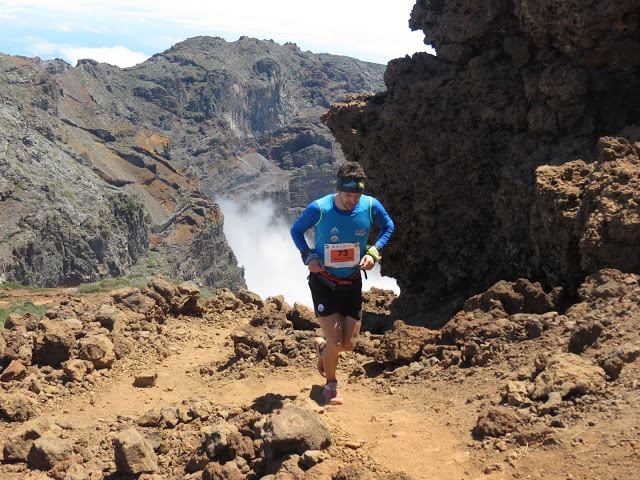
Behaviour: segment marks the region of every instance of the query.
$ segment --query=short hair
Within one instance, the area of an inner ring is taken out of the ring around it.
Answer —
[[[355,162],[348,161],[340,166],[337,173],[337,176],[343,178],[354,178],[365,179],[366,175],[363,168],[359,163]]]

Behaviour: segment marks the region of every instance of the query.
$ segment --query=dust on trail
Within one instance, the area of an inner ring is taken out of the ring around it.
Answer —
[[[182,339],[172,345],[174,353],[159,363],[151,358],[126,359],[121,367],[90,392],[74,398],[52,414],[55,419],[74,423],[76,429],[92,430],[99,424],[108,424],[120,416],[136,418],[154,407],[161,407],[187,399],[207,399],[222,405],[237,406],[249,404],[257,398],[270,393],[284,397],[300,397],[322,413],[338,441],[355,448],[362,448],[380,465],[394,471],[403,471],[417,479],[502,479],[499,475],[486,475],[482,473],[482,465],[475,461],[466,445],[468,434],[443,425],[442,415],[413,398],[376,392],[366,385],[344,384],[345,405],[323,409],[315,400],[322,380],[314,369],[286,367],[265,375],[264,371],[249,372],[248,378],[215,380],[197,374],[200,366],[225,363],[233,354],[233,348],[228,336],[239,324],[222,327],[203,324],[185,325],[172,318],[166,325],[165,334]],[[156,385],[151,388],[136,388],[132,386],[135,374],[145,370],[152,370],[158,373]]]

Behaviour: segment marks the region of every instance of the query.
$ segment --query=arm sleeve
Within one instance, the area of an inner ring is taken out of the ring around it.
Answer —
[[[374,198],[372,205],[372,217],[374,223],[379,230],[379,235],[375,243],[376,248],[381,249],[387,244],[394,231],[395,227],[393,221],[380,202]]]
[[[290,230],[291,236],[298,250],[302,253],[309,248],[304,235],[305,232],[316,224],[320,218],[320,208],[317,201],[314,201],[306,207],[292,226]]]

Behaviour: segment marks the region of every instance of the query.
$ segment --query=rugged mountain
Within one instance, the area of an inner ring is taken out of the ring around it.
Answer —
[[[222,232],[223,216],[211,196],[224,195],[245,202],[253,198],[274,198],[285,215],[291,215],[330,184],[335,164],[343,158],[319,116],[330,104],[348,93],[381,90],[382,66],[342,57],[304,52],[292,44],[283,45],[244,37],[233,43],[217,38],[200,37],[187,40],[135,67],[126,69],[82,59],[74,69],[64,62],[0,55],[0,279],[40,285],[75,284],[123,274],[151,248],[159,251],[168,274],[235,289],[244,285],[242,274]]]
[[[390,62],[385,74],[386,92],[356,97],[332,107],[325,119],[349,159],[361,162],[372,177],[368,183],[389,209],[397,223],[397,233],[387,253],[384,271],[398,280],[407,304],[418,308],[439,305],[448,297],[456,307],[464,297],[482,291],[498,280],[525,277],[542,281],[547,287],[562,286],[571,294],[586,275],[604,267],[640,272],[640,158],[640,7],[637,1],[606,2],[494,0],[490,2],[418,0],[412,12],[410,26],[425,32],[425,43],[433,45],[438,56],[420,53]]]

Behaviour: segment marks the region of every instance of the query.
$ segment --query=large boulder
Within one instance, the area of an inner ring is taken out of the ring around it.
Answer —
[[[238,434],[238,428],[222,419],[218,418],[203,431],[203,439],[202,446],[208,457],[213,460],[218,458],[229,450],[230,446],[231,435]]]
[[[35,416],[36,414],[36,402],[24,393],[19,392],[17,393],[13,393],[0,395],[0,418],[10,422],[23,422]]]
[[[320,326],[317,322],[313,310],[299,303],[294,303],[293,309],[287,314],[287,318],[292,324],[294,329],[299,330],[314,330]]]
[[[394,323],[393,329],[387,332],[381,340],[379,349],[376,355],[376,362],[387,362],[397,364],[402,364],[409,363],[418,359],[421,354],[424,347],[428,344],[436,344],[440,337],[438,332],[422,327],[411,326],[406,325],[403,321],[399,320]]]
[[[39,365],[49,365],[57,368],[61,363],[69,359],[72,351],[76,343],[76,339],[73,331],[67,328],[59,322],[45,319],[40,324],[40,330],[35,336],[32,356],[32,361]]]
[[[113,364],[115,360],[115,355],[113,343],[104,335],[97,335],[84,338],[79,342],[79,357],[84,360],[91,362],[96,369],[110,368]]]
[[[35,440],[27,456],[27,463],[30,469],[45,470],[49,470],[58,462],[68,459],[73,451],[73,444],[70,440],[53,437],[44,436]]]
[[[128,322],[127,315],[121,310],[110,304],[102,304],[96,314],[95,320],[99,322],[102,326],[110,331],[120,331],[124,329]]]
[[[605,387],[606,382],[604,370],[589,360],[571,353],[559,353],[543,361],[540,366],[542,370],[535,379],[534,390],[531,397],[537,400],[547,398],[554,391],[564,398],[570,395],[580,395],[599,392]]]
[[[40,417],[28,421],[9,433],[3,447],[3,457],[5,461],[16,462],[26,462],[30,450],[35,440],[43,436],[52,429],[52,424],[48,417]]]
[[[145,437],[134,428],[129,428],[120,432],[114,437],[114,443],[115,461],[118,473],[138,475],[137,474],[156,471],[158,467],[158,460],[151,444],[147,441]]]
[[[272,457],[293,453],[300,454],[308,450],[320,450],[328,447],[331,443],[331,435],[329,429],[318,413],[295,406],[286,406],[279,411],[270,415],[264,424],[262,434],[268,454]]]

